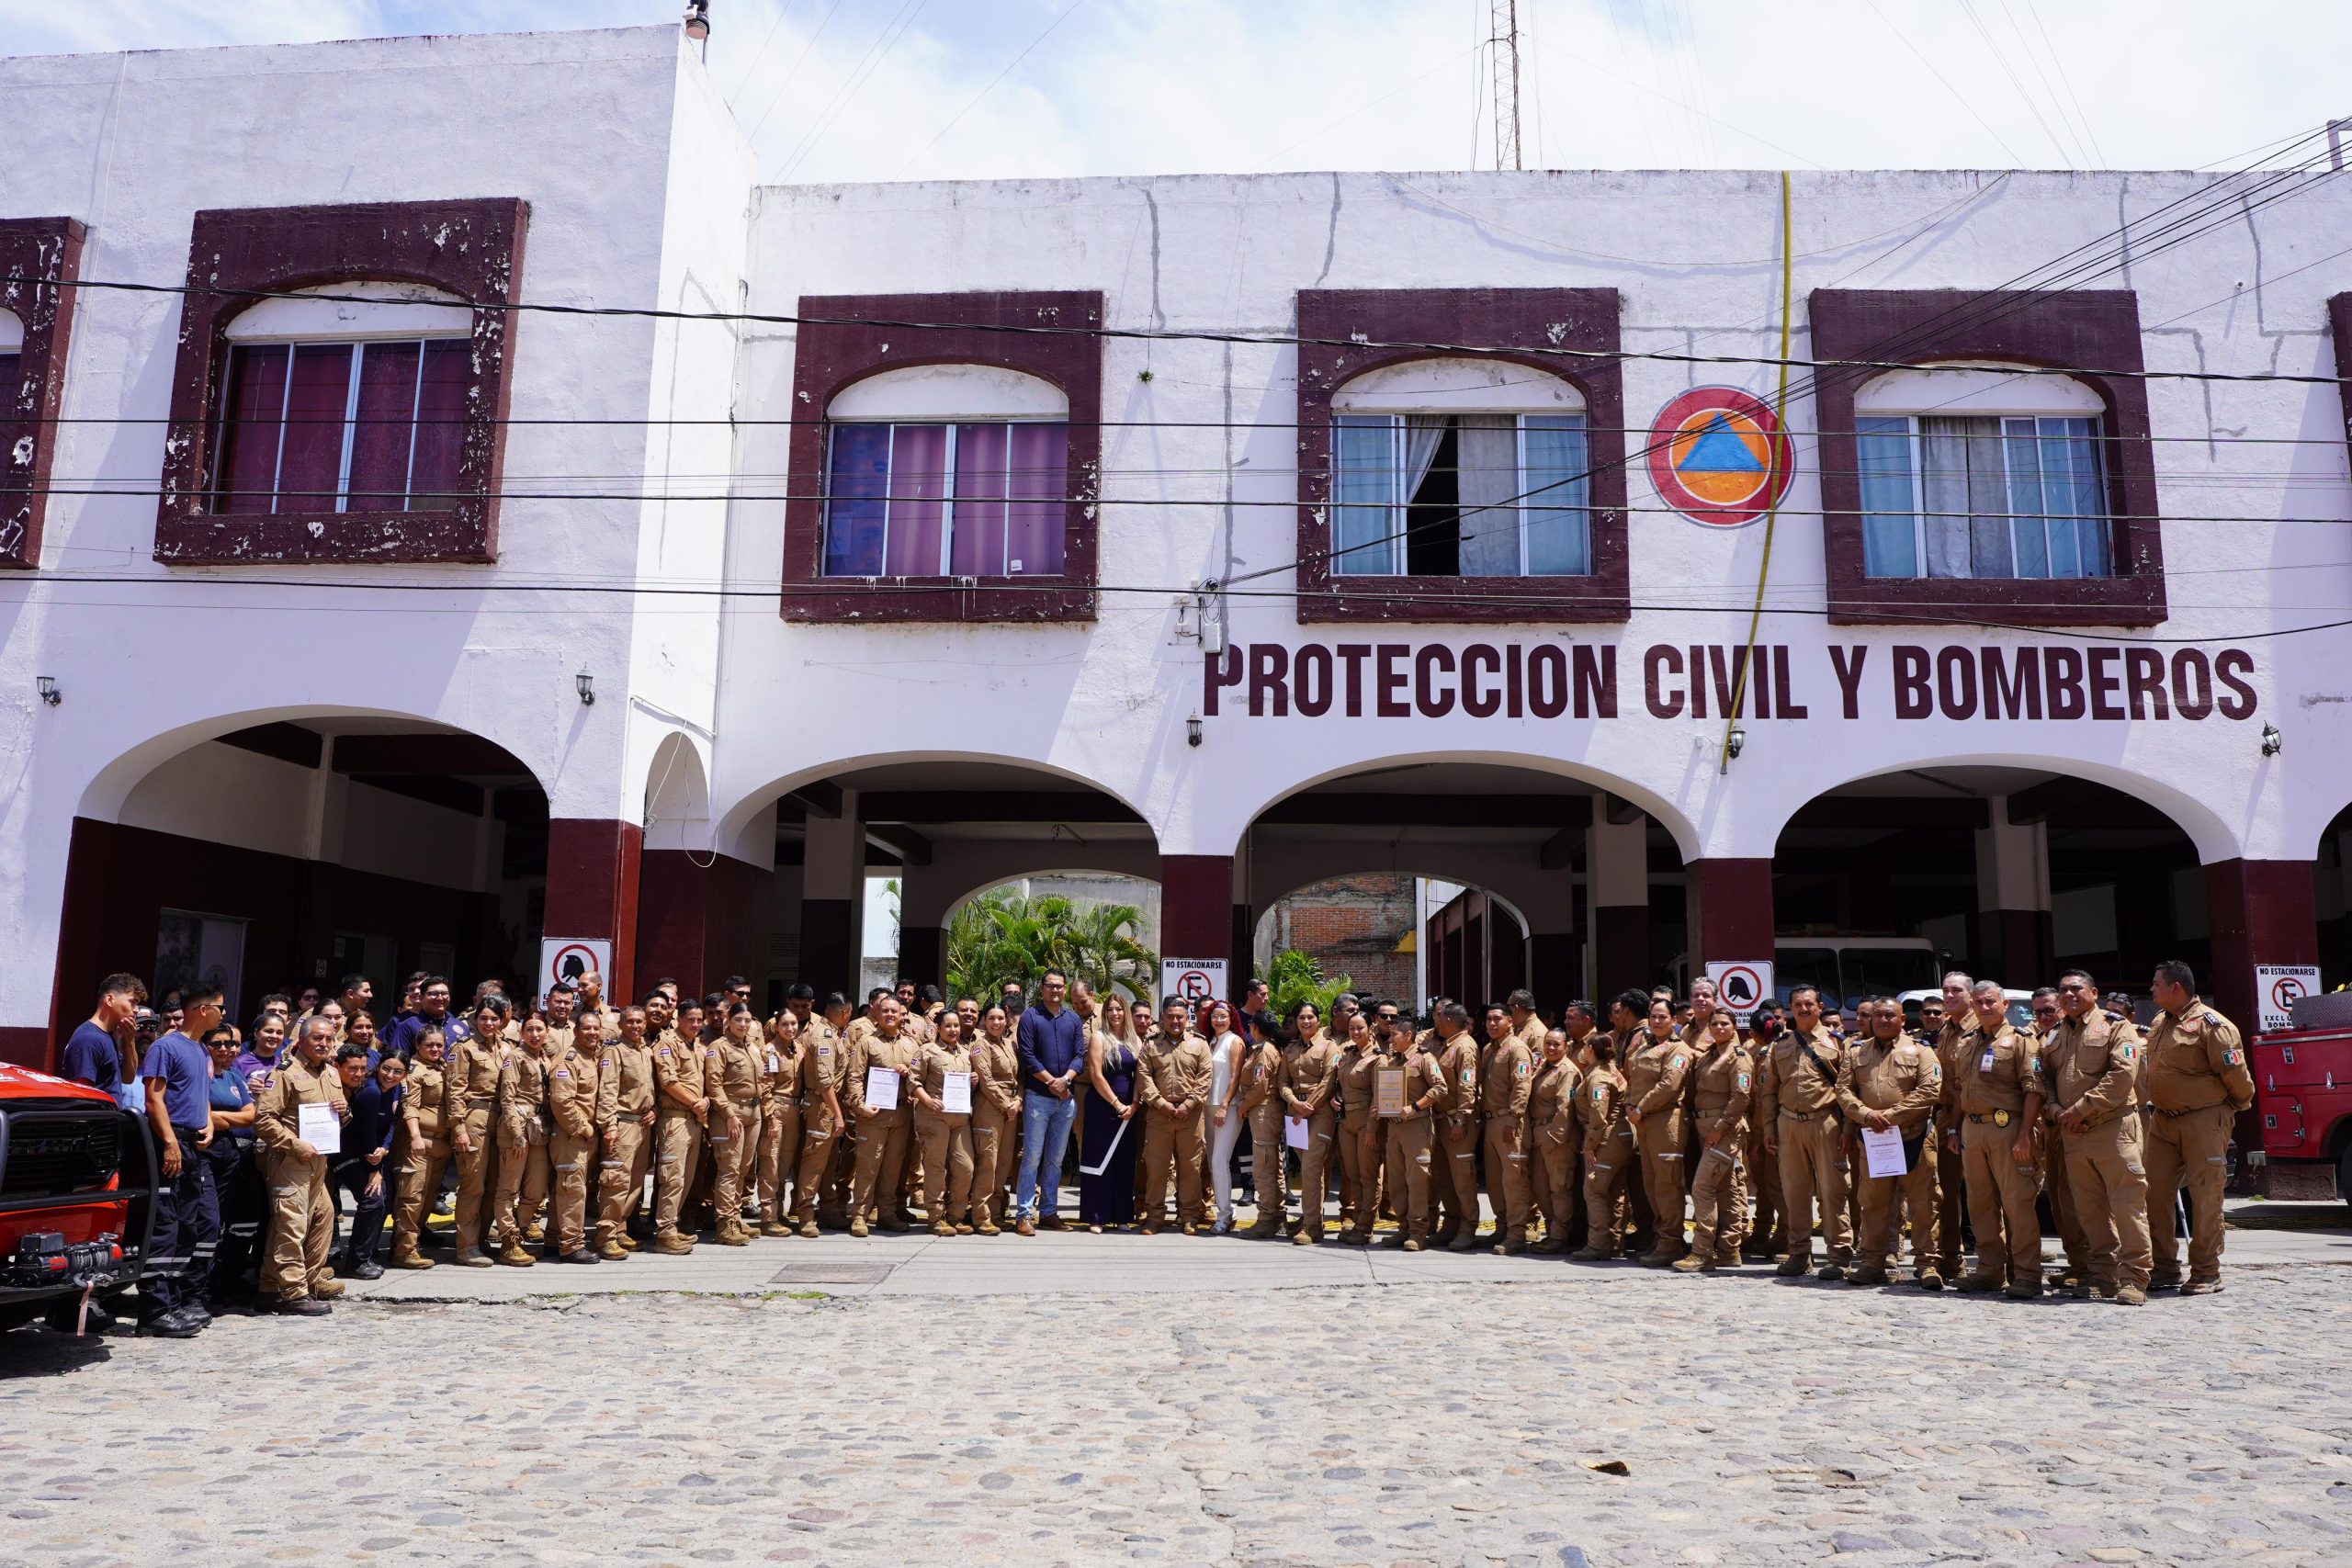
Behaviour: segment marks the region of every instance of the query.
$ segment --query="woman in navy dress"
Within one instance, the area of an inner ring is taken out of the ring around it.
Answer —
[[[1136,1179],[1142,1130],[1136,1121],[1135,1089],[1140,1046],[1125,999],[1114,994],[1103,1000],[1087,1043],[1087,1066],[1091,1093],[1086,1097],[1080,1171],[1080,1218],[1091,1234],[1133,1223]]]

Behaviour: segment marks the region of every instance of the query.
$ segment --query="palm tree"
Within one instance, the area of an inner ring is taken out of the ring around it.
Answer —
[[[948,984],[961,995],[988,996],[1010,980],[1032,993],[1047,968],[1087,982],[1101,994],[1115,987],[1136,998],[1148,996],[1158,957],[1134,939],[1142,913],[1133,905],[1105,904],[1080,911],[1069,899],[1057,896],[1033,897],[993,890],[969,900],[952,919],[947,931],[946,963]]]

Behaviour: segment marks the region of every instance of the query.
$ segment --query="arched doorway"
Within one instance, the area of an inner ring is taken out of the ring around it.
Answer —
[[[1272,973],[1280,954],[1299,953],[1327,979],[1362,997],[1397,1001],[1408,1013],[1422,1013],[1432,997],[1451,997],[1476,1007],[1502,998],[1529,983],[1531,932],[1528,918],[1499,894],[1440,875],[1401,872],[1363,872],[1306,883],[1274,898],[1255,924],[1251,966],[1261,976]]]

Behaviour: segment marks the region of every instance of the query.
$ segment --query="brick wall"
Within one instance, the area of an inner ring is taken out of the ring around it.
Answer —
[[[1328,976],[1349,975],[1359,992],[1411,1001],[1415,980],[1414,953],[1395,950],[1415,928],[1415,879],[1409,875],[1365,874],[1311,884],[1277,901],[1261,923],[1255,956],[1261,973],[1276,952],[1295,948],[1314,955]]]

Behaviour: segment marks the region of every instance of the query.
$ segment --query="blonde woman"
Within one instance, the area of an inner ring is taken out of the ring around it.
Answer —
[[[1129,1125],[1136,1111],[1136,1074],[1142,1046],[1127,1000],[1114,993],[1102,1000],[1086,1045],[1088,1081],[1092,1091],[1086,1099],[1080,1168],[1080,1218],[1091,1235],[1133,1223],[1136,1164],[1142,1128]]]

